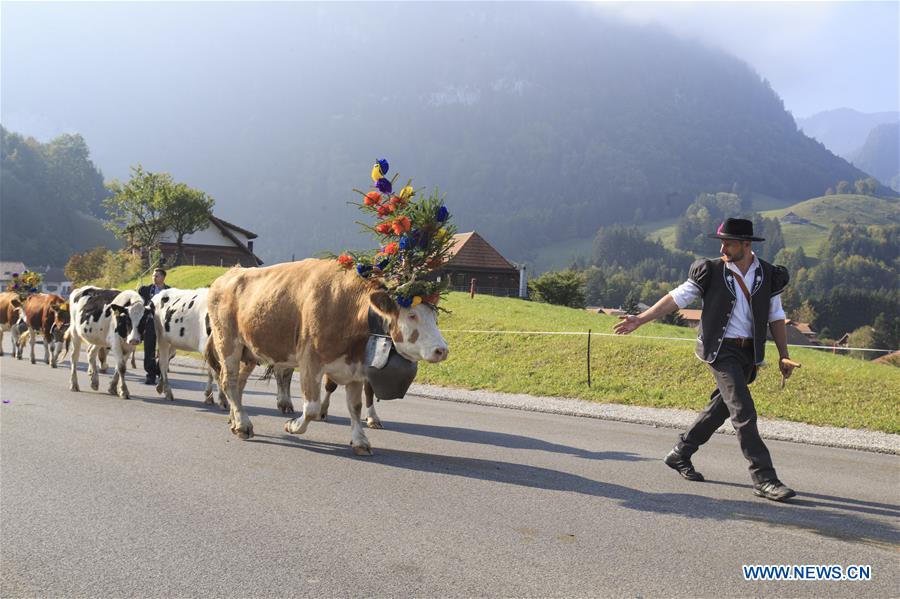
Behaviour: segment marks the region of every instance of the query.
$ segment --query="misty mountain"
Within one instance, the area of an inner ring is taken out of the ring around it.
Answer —
[[[775,91],[750,66],[731,56],[653,28],[627,25],[608,19],[588,4],[430,3],[375,4],[250,3],[170,4],[164,16],[151,5],[78,5],[80,19],[103,33],[56,27],[53,42],[67,48],[54,57],[58,77],[49,96],[16,97],[17,89],[6,85],[2,93],[16,104],[50,112],[61,102],[105,172],[125,177],[129,165],[140,163],[149,171],[164,171],[216,198],[216,214],[260,234],[256,249],[266,263],[373,243],[357,234],[354,187],[366,189],[372,160],[386,156],[403,184],[411,176],[415,185],[443,190],[460,231],[476,229],[513,261],[526,258],[543,245],[570,238],[592,236],[601,225],[679,216],[700,192],[756,192],[793,201],[819,195],[839,180],[853,181],[866,175],[800,132]],[[126,9],[130,25],[110,26],[105,19]],[[14,60],[6,68],[12,78],[29,63]]]
[[[821,112],[806,118],[797,118],[797,123],[801,130],[807,135],[821,142],[830,150],[836,154],[848,159],[860,150],[872,130],[880,125],[900,122],[900,111],[892,111],[873,113],[864,113],[848,108],[841,108],[833,110]]]
[[[860,149],[849,156],[854,165],[874,176],[886,185],[890,186],[896,191],[900,191],[900,123],[893,123],[880,125],[872,129],[867,138],[865,143]]]

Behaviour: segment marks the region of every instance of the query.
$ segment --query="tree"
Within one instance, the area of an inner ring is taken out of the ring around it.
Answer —
[[[803,301],[800,307],[791,314],[791,319],[799,322],[808,323],[814,323],[818,315],[809,299]]]
[[[635,292],[630,292],[623,303],[621,309],[628,314],[636,315],[642,312],[638,306],[640,299]]]
[[[874,340],[873,327],[869,325],[865,325],[851,332],[848,339],[849,346],[857,348],[872,348]],[[850,356],[861,359],[873,359],[878,356],[878,352],[851,351]]]
[[[207,228],[215,201],[203,192],[189,187],[182,183],[175,185],[171,193],[166,194],[162,217],[166,227],[175,233],[177,248],[173,266],[179,265],[183,255],[183,241],[185,236]]]
[[[80,286],[88,282],[99,278],[102,274],[104,264],[108,255],[112,252],[104,247],[98,247],[80,254],[73,254],[69,259],[64,268],[64,273],[76,286]]]
[[[586,302],[591,305],[603,305],[604,298],[606,291],[606,278],[602,270],[594,266],[592,266],[584,271],[586,287]]]
[[[887,313],[880,313],[873,323],[873,347],[881,349],[896,350],[900,345],[900,318],[896,315],[889,316]]]
[[[548,272],[531,281],[529,285],[535,293],[536,299],[543,302],[577,308],[583,308],[585,304],[585,277],[583,273],[567,270],[554,272]]]
[[[836,186],[836,190],[837,194],[846,194],[850,193],[851,187],[849,182],[845,180],[840,180]]]
[[[144,171],[141,165],[131,168],[132,174],[130,180],[123,184],[116,180],[106,185],[113,194],[102,202],[110,218],[106,225],[116,236],[126,241],[130,246],[140,249],[143,255],[158,247],[160,237],[166,229],[165,210],[168,205],[168,197],[174,185],[171,176],[165,173],[155,173]]]

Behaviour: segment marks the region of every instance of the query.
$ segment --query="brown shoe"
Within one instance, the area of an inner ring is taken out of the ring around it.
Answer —
[[[673,449],[664,459],[664,463],[671,468],[675,470],[684,478],[690,481],[700,482],[704,481],[703,475],[695,470],[690,459],[683,456]]]

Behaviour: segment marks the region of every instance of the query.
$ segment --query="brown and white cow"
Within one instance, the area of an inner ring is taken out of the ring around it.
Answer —
[[[10,332],[13,344],[13,356],[21,359],[22,347],[19,341],[19,336],[27,330],[27,326],[24,321],[24,313],[22,309],[22,301],[17,293],[13,292],[2,292],[0,295],[0,356],[4,355],[2,345],[3,337],[6,332]]]
[[[43,336],[45,351],[45,363],[56,369],[57,361],[63,347],[64,335],[69,325],[70,317],[66,300],[60,296],[55,294],[36,293],[31,295],[27,298],[23,307],[30,340],[30,359],[32,364],[36,363],[34,345],[38,334]]]
[[[360,421],[363,388],[366,380],[363,362],[369,333],[367,316],[370,308],[383,318],[397,351],[408,360],[438,362],[447,358],[448,348],[437,326],[435,309],[424,303],[411,308],[401,308],[385,290],[349,271],[341,270],[335,261],[310,259],[262,268],[233,268],[212,283],[208,297],[208,309],[211,325],[211,338],[206,351],[207,360],[219,378],[230,405],[230,425],[232,432],[246,439],[253,435],[252,423],[242,404],[242,394],[248,377],[258,362],[280,370],[294,368],[298,369],[304,400],[303,415],[286,423],[284,429],[293,434],[303,434],[311,421],[319,418],[322,405],[320,399],[323,376],[327,374],[332,381],[345,386],[352,431],[351,445],[357,455],[371,455],[371,447]]]

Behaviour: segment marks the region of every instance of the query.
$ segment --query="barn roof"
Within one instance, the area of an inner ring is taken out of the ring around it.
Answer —
[[[450,252],[450,256],[444,267],[459,268],[468,268],[498,270],[509,270],[518,272],[515,266],[503,257],[500,253],[475,231],[454,235],[453,240],[454,244]]]

